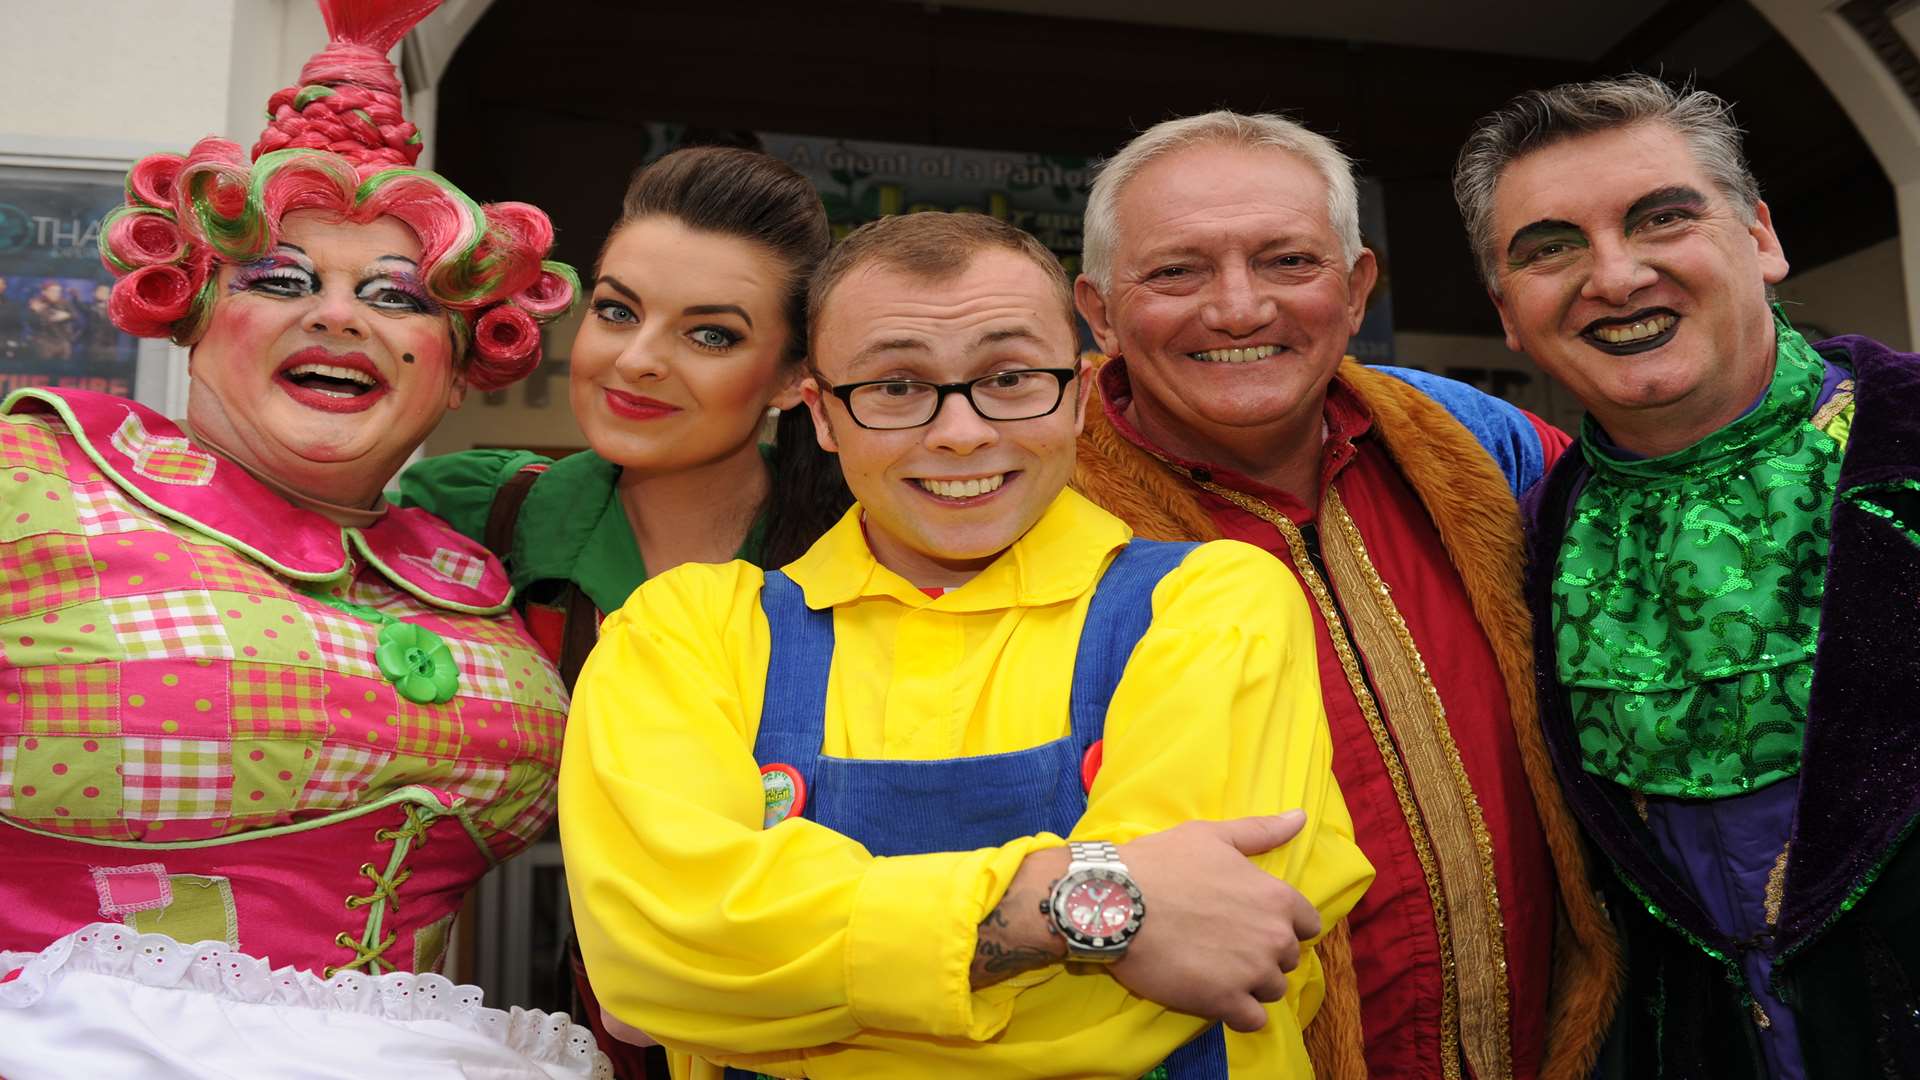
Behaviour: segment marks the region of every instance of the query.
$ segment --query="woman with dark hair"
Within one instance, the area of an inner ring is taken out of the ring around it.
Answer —
[[[835,460],[819,448],[797,389],[804,370],[806,281],[831,241],[824,209],[810,182],[776,158],[745,149],[705,146],[676,151],[636,172],[596,266],[589,306],[571,354],[571,404],[592,450],[555,462],[527,452],[475,450],[427,459],[406,472],[399,484],[400,504],[423,506],[496,550],[506,563],[532,630],[571,683],[593,641],[601,614],[616,610],[644,579],[684,562],[724,562],[736,557],[774,568],[800,555],[850,503]],[[768,406],[781,410],[771,446],[760,444]]]
[[[596,638],[599,622],[648,577],[686,562],[747,561],[776,568],[798,557],[843,514],[851,501],[835,458],[820,449],[797,387],[804,375],[806,282],[830,244],[824,206],[809,181],[774,157],[741,148],[704,146],[678,150],[637,171],[597,263],[587,312],[571,354],[570,403],[592,449],[555,461],[527,452],[476,450],[426,459],[401,476],[398,502],[428,509],[470,537],[483,540],[505,563],[531,630],[571,686]],[[622,1079],[666,1075],[664,1060],[607,1036],[576,948],[571,952],[581,1020],[590,1023]],[[780,410],[771,446],[760,442],[769,406]]]

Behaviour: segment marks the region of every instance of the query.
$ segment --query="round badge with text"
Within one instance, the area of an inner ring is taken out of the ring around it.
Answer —
[[[761,771],[765,801],[763,828],[770,828],[781,821],[799,815],[805,807],[806,784],[798,770],[789,765],[776,763],[765,766]]]

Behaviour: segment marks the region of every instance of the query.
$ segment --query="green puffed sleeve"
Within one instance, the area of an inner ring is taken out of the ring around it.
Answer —
[[[399,478],[396,490],[388,493],[389,501],[397,505],[421,508],[438,516],[463,535],[482,543],[496,491],[525,466],[532,464],[550,464],[550,459],[530,452],[499,449],[475,449],[426,458],[407,469]]]

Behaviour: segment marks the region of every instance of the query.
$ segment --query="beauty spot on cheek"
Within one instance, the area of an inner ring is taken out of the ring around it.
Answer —
[[[411,364],[415,362],[415,355],[409,352],[410,353],[403,353],[402,359],[404,363]]]

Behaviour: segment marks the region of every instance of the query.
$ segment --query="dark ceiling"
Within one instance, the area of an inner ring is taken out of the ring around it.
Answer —
[[[1138,129],[1163,118],[1219,107],[1288,113],[1337,138],[1384,187],[1396,327],[1402,330],[1485,334],[1498,328],[1472,269],[1447,185],[1455,151],[1475,120],[1519,90],[1632,69],[1687,77],[1733,101],[1778,231],[1796,270],[1806,270],[1897,234],[1892,188],[1857,133],[1815,75],[1745,0],[1667,0],[1636,25],[1622,26],[1591,62],[1055,17],[876,0],[637,5],[623,0],[498,0],[461,46],[441,86],[437,165],[477,198],[527,200],[548,209],[560,230],[560,257],[583,267],[590,264],[653,122],[951,146],[1093,155],[1109,154]]]
[[[1542,3],[1538,0],[1447,0],[1443,3],[1417,3],[1406,0],[1342,0],[1338,3],[1305,3],[1270,0],[1002,0],[940,0],[943,7],[985,9],[1016,13],[1256,34],[1261,36],[1445,49],[1592,62],[1627,30],[1648,18],[1665,0],[1609,0],[1605,3]],[[895,0],[922,6],[927,0]]]

